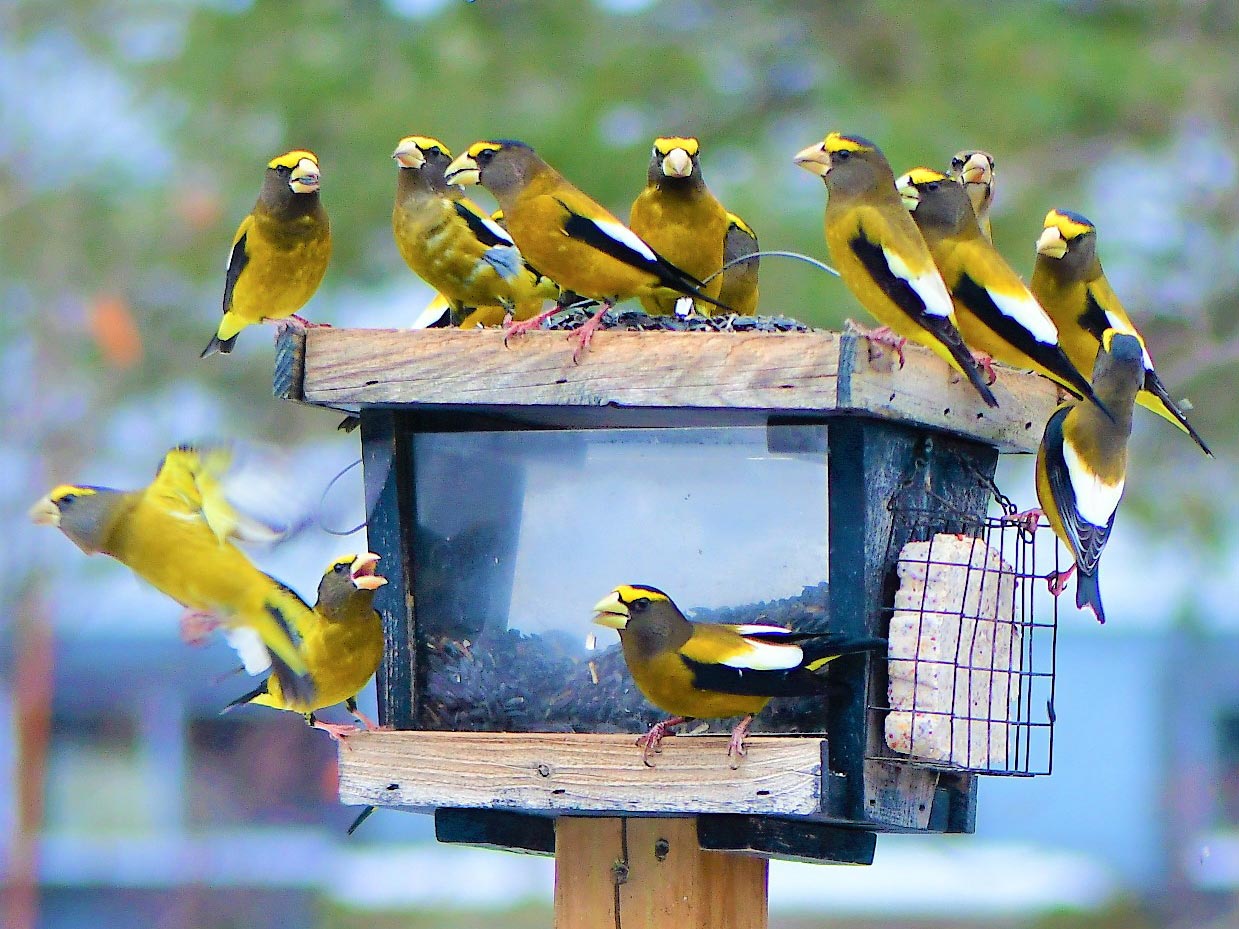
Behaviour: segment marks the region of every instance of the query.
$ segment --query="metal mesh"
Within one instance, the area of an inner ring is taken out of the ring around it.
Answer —
[[[1048,537],[1055,554],[1044,559],[1058,565],[1052,533],[1007,516],[979,518],[941,508],[904,508],[891,506],[892,523],[887,562],[892,565],[897,586],[890,612],[890,643],[883,681],[880,673],[871,718],[881,736],[878,757],[925,766],[1000,775],[1048,775],[1052,767],[1057,606],[1037,565],[1037,537]]]

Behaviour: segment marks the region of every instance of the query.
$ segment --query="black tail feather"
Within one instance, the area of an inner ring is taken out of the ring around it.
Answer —
[[[1166,387],[1154,370],[1146,369],[1144,388],[1158,398],[1207,456],[1213,457],[1213,453],[1188,420],[1185,414],[1171,398]]]
[[[247,704],[255,698],[268,693],[268,685],[265,678],[257,687],[228,703],[221,711],[221,715],[239,706]]]
[[[922,318],[925,327],[940,343],[944,345],[987,405],[996,408],[999,404],[986,381],[984,374],[963,341],[951,318],[926,315]]]
[[[220,340],[217,335],[213,335],[209,343],[200,356],[200,358],[205,358],[215,354],[227,354],[231,353],[236,341],[237,335],[225,340]]]
[[[1078,608],[1088,607],[1092,609],[1099,623],[1105,624],[1106,619],[1100,596],[1098,573],[1086,574],[1077,567],[1076,576],[1076,604]]]
[[[315,685],[308,674],[300,675],[293,672],[289,665],[272,651],[271,656],[273,674],[279,682],[284,703],[294,709],[310,708],[316,695]]]

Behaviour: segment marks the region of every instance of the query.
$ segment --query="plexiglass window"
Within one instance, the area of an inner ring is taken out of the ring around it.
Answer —
[[[419,723],[424,729],[571,732],[641,732],[664,714],[647,704],[627,674],[615,631],[593,625],[590,607],[618,584],[645,584],[663,589],[694,621],[765,622],[811,632],[828,628],[826,427],[818,424],[719,428],[420,433],[413,436],[415,523],[413,582],[417,622]],[[754,726],[755,731],[822,732],[825,697],[773,701]]]

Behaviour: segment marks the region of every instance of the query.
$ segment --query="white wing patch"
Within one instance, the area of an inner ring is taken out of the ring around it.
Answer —
[[[931,263],[928,270],[919,274],[913,274],[900,256],[883,246],[883,254],[888,267],[893,275],[907,282],[922,300],[927,314],[940,317],[953,318],[953,304],[950,296],[940,275]]]
[[[1071,446],[1064,441],[1062,451],[1070,482],[1076,496],[1076,509],[1080,516],[1094,526],[1104,527],[1114,515],[1124,491],[1125,478],[1121,478],[1116,484],[1109,484],[1091,471]]]
[[[1006,316],[1012,319],[1031,334],[1037,341],[1049,345],[1058,344],[1058,332],[1057,327],[1042,307],[1027,290],[1016,294],[1004,294],[985,288],[997,308]]]
[[[729,627],[746,638],[747,649],[742,653],[723,660],[721,664],[742,670],[766,671],[787,670],[798,667],[803,662],[803,653],[799,645],[774,643],[748,638],[750,636],[785,636],[790,634],[789,630],[783,627],[759,624],[740,624]]]
[[[494,235],[502,241],[510,245],[514,245],[514,241],[510,236],[507,231],[500,226],[490,218],[479,212],[479,217],[486,228]]]
[[[1112,328],[1122,333],[1131,335],[1137,338],[1141,345],[1145,370],[1150,371],[1154,369],[1153,362],[1141,336],[1132,325],[1127,324],[1110,312],[1106,310],[1105,314],[1110,328]]]
[[[236,651],[249,675],[254,676],[261,674],[271,667],[271,656],[259,635],[254,629],[247,627],[238,627],[223,630],[223,635],[228,644]]]
[[[607,220],[599,220],[583,217],[595,225],[601,232],[638,253],[651,262],[656,262],[657,258],[655,254],[645,242],[629,229],[621,224]]]
[[[409,328],[414,329],[420,329],[429,328],[451,311],[448,302],[441,294],[437,294],[415,318]]]

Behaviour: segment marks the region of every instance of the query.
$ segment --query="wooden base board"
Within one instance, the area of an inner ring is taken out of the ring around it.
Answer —
[[[738,813],[791,816],[822,816],[821,796],[826,740],[815,737],[754,736],[747,742],[748,754],[733,770],[726,755],[727,736],[677,736],[666,739],[651,768],[644,765],[633,735],[521,734],[404,731],[380,731],[353,734],[339,752],[340,798],[344,804],[391,806],[427,811],[448,806],[562,814],[690,815],[698,813]]]

